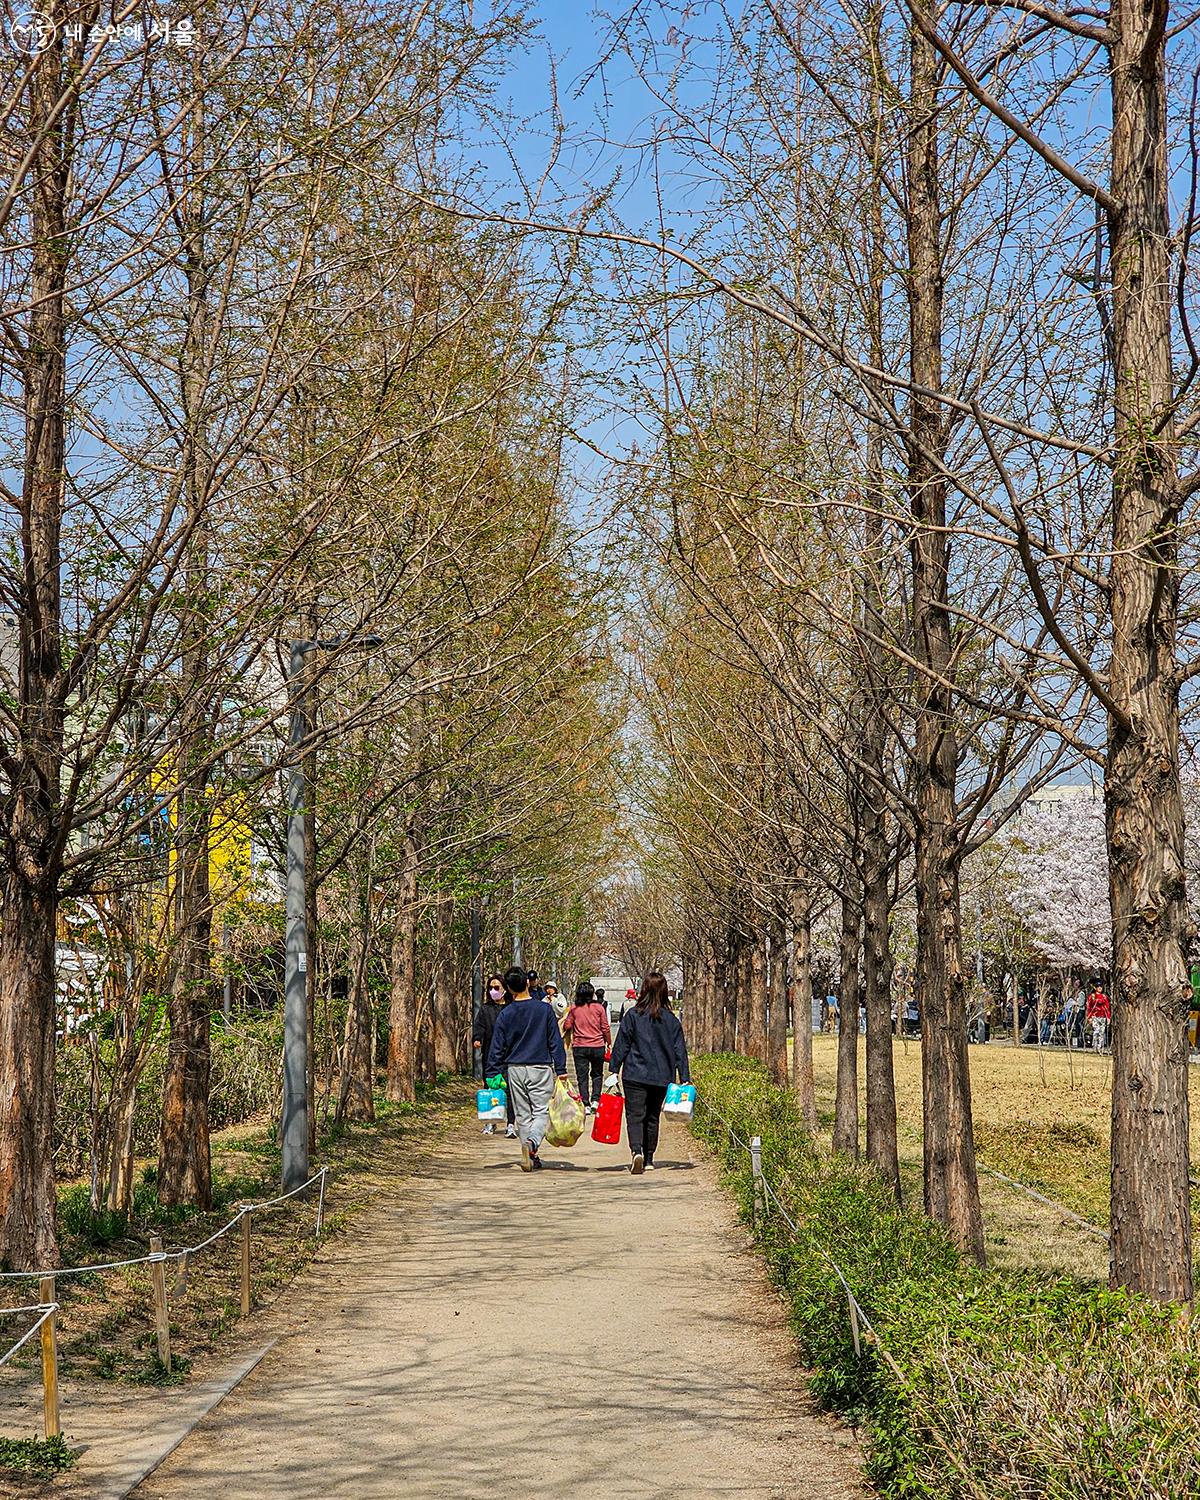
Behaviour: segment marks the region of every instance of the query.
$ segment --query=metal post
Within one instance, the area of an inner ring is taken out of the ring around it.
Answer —
[[[754,1226],[757,1230],[762,1213],[762,1177],[761,1154],[761,1140],[760,1136],[753,1136],[750,1143],[750,1149],[752,1172],[752,1212]]]
[[[223,920],[221,938],[223,963],[224,967],[222,1009],[224,1023],[228,1028],[231,1023],[233,976],[229,967],[229,956],[231,948],[231,932],[228,920]]]
[[[470,912],[471,979],[472,997],[472,1023],[476,1023],[483,1001],[483,982],[481,940],[481,917],[478,896],[471,901]],[[474,1058],[478,1065],[477,1076],[482,1079],[484,1060],[481,1055]]]
[[[513,928],[512,961],[514,965],[523,965],[523,948],[520,927],[519,911],[517,906],[518,886],[517,876],[514,874],[512,878],[513,906]]]
[[[283,1120],[282,1125],[282,1187],[286,1191],[299,1186],[308,1179],[307,1034],[306,977],[308,949],[305,892],[305,810],[306,792],[303,759],[296,751],[308,732],[300,679],[304,670],[306,652],[311,642],[292,641],[288,678],[292,702],[289,741],[293,758],[289,778],[287,838]]]

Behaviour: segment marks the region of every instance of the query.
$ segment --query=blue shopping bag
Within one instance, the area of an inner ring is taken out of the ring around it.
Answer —
[[[663,1108],[664,1112],[690,1116],[693,1112],[696,1096],[696,1088],[690,1084],[673,1084],[669,1084]]]
[[[507,1114],[507,1097],[504,1090],[490,1089],[478,1089],[477,1094],[477,1114],[479,1119],[485,1121],[505,1121]]]

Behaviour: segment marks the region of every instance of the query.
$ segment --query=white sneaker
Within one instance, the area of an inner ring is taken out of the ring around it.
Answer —
[[[655,1170],[655,1164],[652,1162],[644,1162],[644,1171],[651,1171]]]
[[[495,1129],[494,1124],[489,1122],[483,1128],[482,1134],[486,1136],[490,1136],[494,1134]]]
[[[515,1125],[509,1124],[506,1128],[506,1138],[513,1139],[517,1137],[518,1133]]]
[[[645,1169],[644,1156],[640,1153],[635,1153],[632,1158],[630,1169],[632,1175],[641,1175]]]

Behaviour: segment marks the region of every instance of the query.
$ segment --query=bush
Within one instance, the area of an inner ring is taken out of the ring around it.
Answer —
[[[802,1127],[791,1093],[770,1084],[760,1064],[721,1055],[697,1061],[699,1094],[745,1140],[762,1137],[764,1173],[799,1228],[795,1238],[772,1212],[758,1231],[773,1274],[787,1295],[815,1394],[866,1430],[868,1474],[884,1494],[902,1500],[1042,1500],[1170,1500],[1200,1495],[1200,1325],[1184,1311],[1067,1278],[982,1270],[963,1258],[946,1235],[919,1212],[900,1209],[874,1172],[818,1150]],[[748,1156],[703,1107],[692,1128],[718,1151],[749,1220],[752,1190]],[[861,1359],[855,1357],[845,1292],[829,1262],[833,1255],[878,1336],[878,1345],[864,1336]]]
[[[61,1435],[47,1439],[23,1439],[0,1437],[0,1470],[13,1471],[35,1478],[49,1479],[71,1468],[76,1463],[77,1453],[68,1447]]]
[[[239,1123],[264,1110],[279,1108],[281,1084],[282,1016],[278,1012],[260,1016],[239,1016],[228,1029],[220,1015],[214,1015],[211,1032],[210,1127],[214,1131]],[[60,1177],[79,1175],[86,1169],[90,1144],[91,1052],[84,1040],[74,1040],[58,1049],[56,1071],[58,1103],[55,1124],[55,1162]],[[155,1041],[139,1083],[134,1119],[134,1151],[139,1157],[156,1154],[167,1042],[165,1027]],[[111,1069],[114,1044],[110,1038],[100,1041],[101,1065],[106,1077]]]

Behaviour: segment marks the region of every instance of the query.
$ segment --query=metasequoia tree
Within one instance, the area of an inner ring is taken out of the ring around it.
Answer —
[[[140,51],[100,30],[87,7],[51,6],[51,41],[32,59],[9,54],[4,73],[11,181],[0,207],[5,246],[4,425],[23,482],[2,492],[10,517],[3,591],[16,619],[16,691],[3,701],[0,954],[0,1259],[51,1265],[56,1257],[52,1161],[56,914],[61,893],[84,894],[106,869],[135,873],[128,842],[169,816],[174,832],[171,1030],[160,1181],[164,1197],[205,1203],[209,1189],[206,1114],[208,1024],[212,1009],[208,796],[213,767],[237,762],[289,705],[269,664],[269,645],[294,632],[289,576],[311,535],[344,520],[335,485],[299,496],[285,418],[307,373],[339,356],[345,320],[375,289],[353,280],[329,241],[324,207],[332,160],[411,146],[413,118],[431,94],[441,102],[515,34],[507,20],[457,24],[450,3],[392,21],[343,5],[333,39],[303,7],[260,50],[255,17],[207,31],[199,13],[192,48],[164,58],[153,35]],[[309,271],[318,279],[336,268],[342,297],[298,358],[292,332]],[[359,628],[362,602],[351,567],[333,615],[344,637]],[[309,258],[304,245],[317,235],[330,253]],[[430,56],[431,27],[444,41]]]

